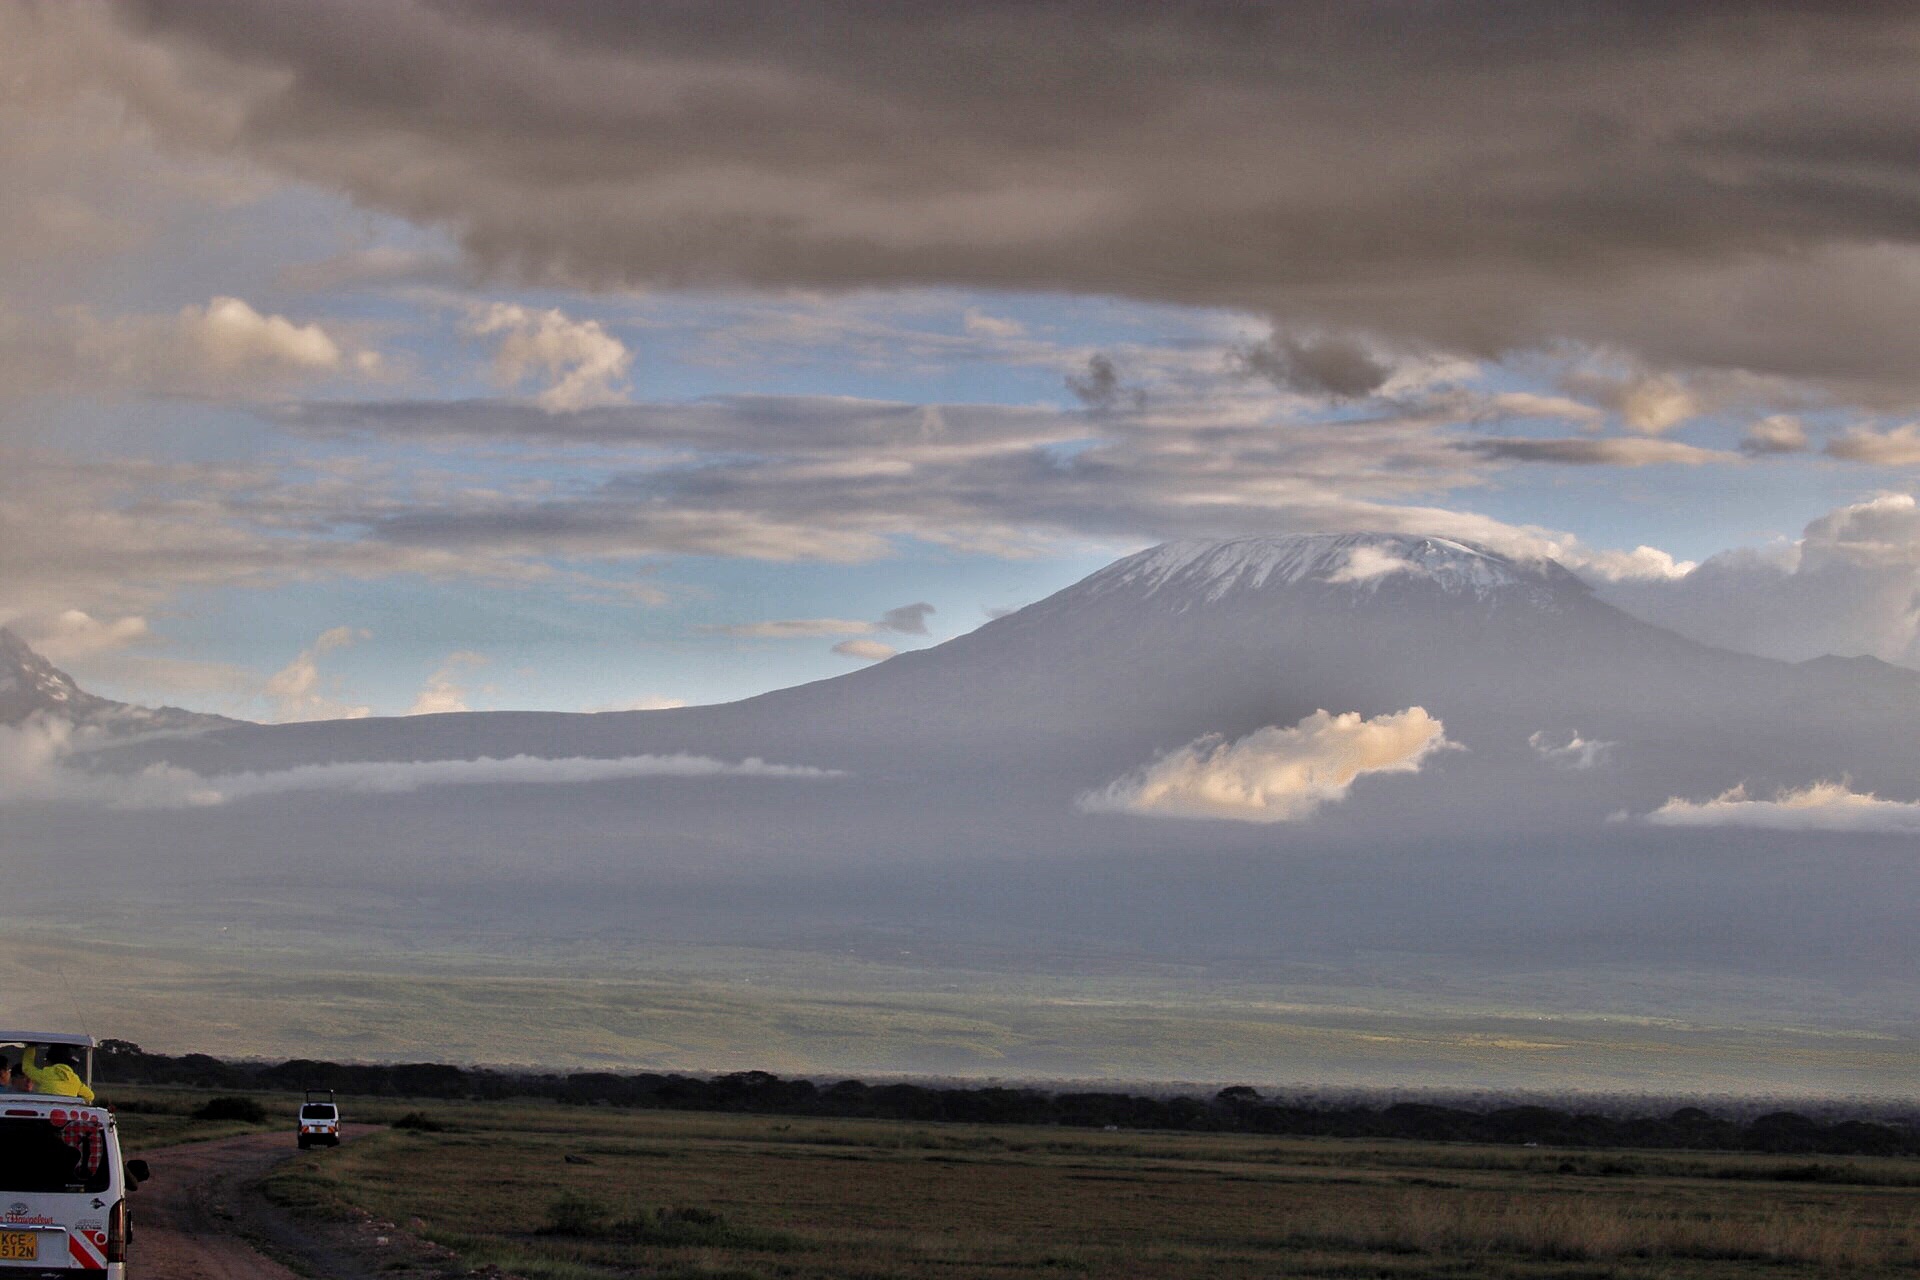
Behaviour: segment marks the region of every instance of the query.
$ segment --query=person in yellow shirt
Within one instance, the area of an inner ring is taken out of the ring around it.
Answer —
[[[63,1046],[48,1047],[45,1065],[40,1065],[37,1060],[38,1045],[26,1048],[22,1058],[21,1071],[33,1085],[35,1091],[44,1094],[75,1097],[91,1104],[95,1099],[94,1092],[71,1066],[71,1051]]]

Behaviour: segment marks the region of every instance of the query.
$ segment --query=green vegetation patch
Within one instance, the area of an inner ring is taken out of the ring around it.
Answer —
[[[193,1113],[193,1119],[212,1121],[237,1121],[249,1124],[264,1124],[268,1118],[265,1107],[255,1098],[242,1095],[223,1095],[214,1097]]]
[[[574,1193],[563,1194],[550,1203],[540,1234],[610,1240],[627,1244],[669,1248],[733,1249],[761,1252],[789,1252],[800,1246],[795,1237],[785,1233],[742,1227],[715,1211],[695,1207],[645,1208],[618,1218],[604,1202]]]
[[[116,1114],[124,1148],[131,1155],[179,1144],[260,1132],[263,1128],[277,1126],[281,1119],[272,1100],[262,1106],[263,1119],[209,1117],[205,1112],[215,1096],[203,1090],[112,1085],[102,1091]],[[291,1127],[293,1111],[287,1108],[284,1120]],[[234,1115],[251,1116],[251,1110],[236,1109]]]
[[[312,1156],[281,1164],[263,1181],[262,1190],[269,1202],[302,1218],[323,1221],[349,1221],[357,1218],[355,1188],[323,1167]]]

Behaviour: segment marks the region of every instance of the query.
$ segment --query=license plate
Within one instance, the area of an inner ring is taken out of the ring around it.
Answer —
[[[38,1257],[38,1236],[36,1232],[0,1232],[0,1261],[36,1261]]]

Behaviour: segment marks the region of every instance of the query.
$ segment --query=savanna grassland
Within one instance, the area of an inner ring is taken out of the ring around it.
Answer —
[[[1046,1276],[1210,1278],[1261,1277],[1784,1277],[1910,1275],[1920,1262],[1920,1161],[1498,1147],[696,1114],[510,1104],[431,1104],[412,1124],[291,1160],[269,1179],[267,1194],[294,1211],[323,1218],[372,1214],[453,1250],[469,1268],[491,1263],[532,1280],[626,1277],[848,1280]],[[390,1101],[346,1107],[352,1119],[393,1122],[414,1106]],[[127,1117],[135,1144],[158,1115]],[[168,1121],[168,1138],[191,1136]]]
[[[1907,1032],[1911,1004],[1781,977],[1731,990],[1638,971],[1570,969],[1554,978],[1567,999],[1543,1006],[1539,973],[1518,982],[1487,972],[1443,993],[1414,959],[1396,978],[1385,960],[1353,975],[1317,967],[1267,975],[1172,965],[941,953],[928,956],[665,943],[574,928],[574,917],[528,920],[515,933],[445,920],[414,901],[367,893],[321,904],[304,893],[184,904],[147,898],[115,906],[110,929],[90,907],[0,912],[0,973],[17,1025],[69,1027],[83,1004],[88,1024],[157,1051],[253,1059],[435,1060],[573,1071],[765,1071],[812,1078],[941,1077],[1077,1082],[1094,1088],[1148,1080],[1302,1088],[1324,1081],[1462,1092],[1909,1097],[1920,1040]],[[1249,1080],[1249,1064],[1275,1064]]]

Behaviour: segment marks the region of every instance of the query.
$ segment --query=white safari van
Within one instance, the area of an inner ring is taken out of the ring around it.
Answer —
[[[124,1166],[114,1116],[106,1107],[53,1093],[0,1091],[0,1280],[37,1280],[88,1276],[123,1277],[131,1228],[125,1193],[149,1175],[144,1160]],[[63,1049],[78,1076],[90,1085],[94,1042],[90,1036],[0,1031],[0,1047],[13,1062],[26,1047],[37,1049],[37,1061]]]
[[[314,1145],[338,1146],[340,1142],[340,1118],[332,1091],[307,1090],[299,1113],[297,1143],[300,1149],[305,1150]]]

